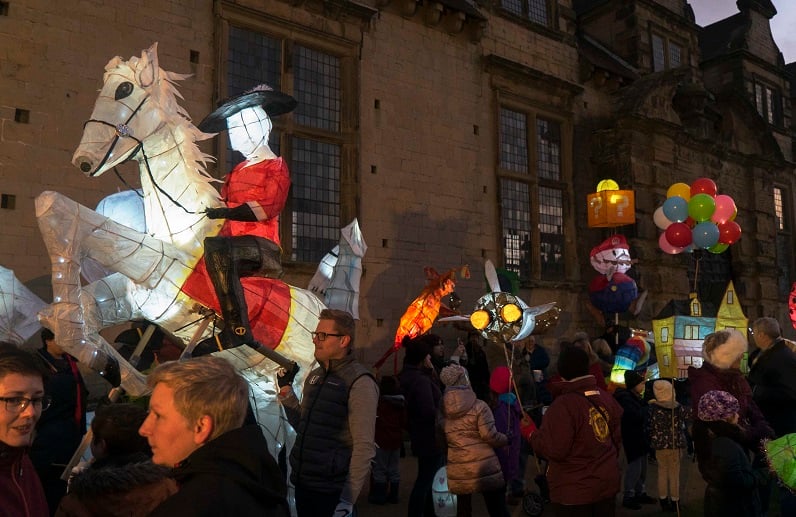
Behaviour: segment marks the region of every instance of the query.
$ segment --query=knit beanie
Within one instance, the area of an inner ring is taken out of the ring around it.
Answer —
[[[467,377],[467,373],[465,368],[457,364],[452,364],[443,368],[440,374],[440,379],[445,386],[465,386],[469,385],[469,381]]]
[[[492,391],[498,394],[503,394],[511,391],[511,372],[507,366],[498,366],[493,371],[491,375],[489,384],[491,391]]]
[[[436,340],[429,338],[429,335],[422,335],[415,338],[410,338],[407,336],[403,338],[402,345],[406,349],[405,362],[408,364],[415,365],[421,363],[431,352],[432,347]]]
[[[559,375],[565,380],[569,380],[589,374],[589,357],[587,352],[582,349],[571,346],[561,350],[557,364]]]
[[[644,377],[637,372],[633,370],[625,370],[624,375],[625,385],[628,390],[631,390],[640,384],[644,382]]]
[[[703,358],[708,362],[720,369],[729,369],[742,355],[748,351],[748,343],[746,338],[738,331],[734,329],[725,329],[709,335],[705,340],[703,347]]]
[[[738,400],[728,392],[719,390],[714,390],[706,393],[699,399],[697,417],[703,421],[721,421],[729,419],[733,414],[738,413],[740,408]]]
[[[653,389],[656,402],[660,405],[671,408],[675,405],[673,384],[667,380],[656,380],[653,384]]]

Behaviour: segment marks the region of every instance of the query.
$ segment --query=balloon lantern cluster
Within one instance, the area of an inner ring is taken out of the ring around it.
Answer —
[[[719,194],[716,183],[709,178],[699,178],[690,185],[683,183],[676,183],[670,186],[667,192],[667,198],[663,204],[655,210],[653,218],[656,226],[664,231],[659,238],[660,249],[669,254],[676,254],[701,249],[717,254],[725,251],[741,237],[741,228],[736,221],[737,209],[734,201],[729,195]]]

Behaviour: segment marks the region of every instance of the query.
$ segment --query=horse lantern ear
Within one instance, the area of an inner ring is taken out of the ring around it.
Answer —
[[[158,68],[157,43],[156,41],[152,46],[147,49],[142,51],[141,58],[138,64],[137,71],[137,79],[140,86],[144,88],[149,88],[154,82],[157,76]]]

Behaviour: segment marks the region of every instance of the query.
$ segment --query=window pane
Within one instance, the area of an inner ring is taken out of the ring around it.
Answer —
[[[759,84],[755,84],[754,88],[755,90],[755,103],[758,113],[762,116],[764,113],[763,87]]]
[[[519,16],[523,16],[523,0],[501,0],[501,7],[506,10]]]
[[[317,262],[338,243],[340,233],[340,146],[301,138],[293,138],[291,171],[292,185],[292,260],[303,262]]]
[[[652,46],[653,68],[653,72],[661,71],[665,69],[665,68],[664,40],[659,36],[653,33],[652,38]]]
[[[770,123],[774,123],[774,111],[773,107],[774,101],[773,96],[774,98],[774,91],[770,88],[765,88],[766,98],[766,120]]]
[[[531,275],[530,264],[530,205],[529,188],[526,183],[505,179],[501,179],[501,217],[504,254],[504,267],[519,274],[521,278],[527,278]]]
[[[679,68],[682,63],[682,48],[678,45],[669,41],[669,68]]]
[[[238,27],[230,26],[228,59],[227,64],[227,96],[231,97],[256,86],[264,82],[278,91],[281,86],[281,40],[269,37],[263,34]]]
[[[548,24],[547,0],[529,0],[529,19],[534,22],[547,26]]]
[[[295,84],[294,96],[298,103],[295,113],[295,121],[300,124],[334,132],[340,132],[341,89],[340,80],[340,59],[334,56],[296,45],[294,56]]]
[[[779,187],[774,187],[774,201],[775,215],[776,229],[779,231],[785,230],[784,213],[783,200],[782,195],[782,191]]]
[[[563,230],[563,192],[559,189],[539,187],[539,219],[541,268],[542,278],[563,276],[564,270],[564,262],[563,251],[564,247]]]
[[[500,166],[505,169],[528,174],[527,120],[525,114],[503,108],[500,109],[500,144],[501,148],[500,159]]]
[[[555,122],[537,118],[537,133],[538,177],[544,179],[557,180],[561,180],[561,159],[560,152],[561,144],[560,125]]]

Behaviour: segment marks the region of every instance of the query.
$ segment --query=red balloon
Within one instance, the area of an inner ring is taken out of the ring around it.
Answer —
[[[739,224],[734,221],[728,221],[717,225],[720,233],[719,242],[730,245],[736,242],[741,237],[741,228]]]
[[[693,218],[689,216],[686,219],[684,222],[689,228],[694,229],[692,228],[696,225],[696,221]]]
[[[692,241],[692,231],[685,223],[679,222],[675,222],[668,226],[665,232],[667,241],[672,245],[676,247],[684,247],[689,245]]]
[[[717,187],[716,183],[712,180],[708,178],[698,178],[693,182],[691,186],[690,191],[692,197],[697,194],[702,193],[707,194],[711,196],[715,196],[717,192]]]

